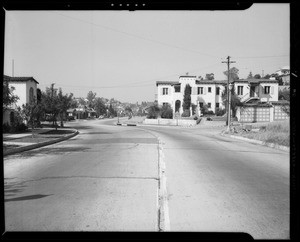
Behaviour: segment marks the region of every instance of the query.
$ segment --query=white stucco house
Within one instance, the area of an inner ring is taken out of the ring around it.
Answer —
[[[19,97],[18,101],[14,104],[10,106],[8,110],[4,113],[3,114],[3,124],[6,123],[11,124],[12,119],[14,111],[18,108],[16,107],[22,107],[22,105],[28,103],[33,100],[37,97],[37,84],[40,84],[32,77],[12,77],[4,75],[3,80],[8,82],[9,87],[14,87],[15,89],[13,92],[13,94]]]
[[[196,109],[192,112],[192,108],[190,108],[192,114],[200,115],[200,109],[203,105],[207,105],[209,110],[216,112],[217,108],[223,109],[225,108],[222,101],[222,94],[227,84],[227,80],[200,80],[195,76],[180,76],[178,81],[157,81],[156,83],[157,89],[156,100],[159,106],[161,106],[167,103],[171,105],[174,113],[179,112],[180,116],[183,112],[182,103],[183,103],[184,89],[188,83],[191,87],[191,103],[196,105]],[[242,102],[247,102],[254,99],[260,100],[262,102],[278,101],[278,80],[262,79],[240,79],[232,83],[235,89],[235,93],[239,96]]]

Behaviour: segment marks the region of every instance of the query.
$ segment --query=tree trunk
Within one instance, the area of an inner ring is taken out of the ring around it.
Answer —
[[[63,114],[61,114],[61,127],[63,127]]]

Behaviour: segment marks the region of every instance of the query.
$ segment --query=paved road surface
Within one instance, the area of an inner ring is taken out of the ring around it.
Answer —
[[[10,231],[90,231],[157,231],[161,228],[167,231],[226,231],[247,232],[257,239],[289,238],[289,153],[220,136],[218,128],[191,128],[140,126],[136,127],[120,126],[110,126],[115,120],[91,120],[71,123],[81,131],[79,135],[67,141],[18,155],[9,156],[4,160],[5,186],[5,207],[6,229]]]

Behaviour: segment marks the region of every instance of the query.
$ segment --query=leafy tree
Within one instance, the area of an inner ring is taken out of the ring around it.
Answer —
[[[19,97],[13,94],[13,91],[16,89],[13,87],[9,87],[8,81],[4,80],[3,81],[3,114],[9,107],[9,106],[17,102],[18,99],[19,101]],[[3,119],[3,116],[2,117]]]
[[[251,70],[247,78],[248,79],[252,79],[253,77]]]
[[[200,108],[201,113],[204,115],[208,114],[209,110],[208,106],[209,105],[205,104]]]
[[[95,107],[94,107],[96,112],[98,116],[106,114],[106,107],[104,103],[101,98],[96,98],[95,101]]]
[[[235,117],[236,114],[237,106],[241,105],[241,103],[240,99],[236,93],[235,92],[235,88],[232,88],[231,91],[231,97],[230,102],[231,100],[231,106],[230,104],[231,108],[233,117]],[[226,108],[227,110],[227,86],[226,86],[222,94],[222,100],[223,104]]]
[[[275,77],[275,80],[278,80],[278,83],[281,87],[283,84],[283,82],[282,77],[281,77],[276,73],[272,76]]]
[[[67,110],[71,107],[72,97],[73,99],[73,94],[66,94],[64,95],[61,88],[59,88],[59,91],[57,97],[57,104],[58,114],[60,117],[61,123],[61,127],[63,127],[63,121],[64,115],[66,115]]]
[[[262,78],[266,79],[270,79],[271,75],[267,74]]]
[[[233,67],[229,69],[229,80],[232,81],[238,80],[239,78],[238,73],[239,75],[239,70],[235,67]],[[224,75],[228,77],[228,71],[224,71],[224,73],[223,71]]]
[[[37,103],[37,101],[35,97],[34,97],[32,101],[28,103],[22,105],[21,114],[22,117],[27,121],[27,125],[31,126],[32,130],[38,125],[38,122],[37,122],[39,118],[43,108],[41,104],[42,103]]]
[[[112,104],[110,104],[108,109],[109,115],[110,116],[114,117],[117,116],[117,112],[116,111],[113,107]]]
[[[207,73],[205,79],[208,80],[214,80],[214,74],[212,73],[208,74]]]
[[[74,109],[78,107],[78,103],[74,97],[73,97],[70,104],[70,108],[73,108]]]
[[[126,106],[128,107],[125,107],[125,111],[126,115],[129,115],[127,116],[132,117],[133,113],[133,111],[131,107],[130,106]]]
[[[160,111],[161,115],[161,118],[172,119],[173,117],[173,111],[170,105],[171,104],[167,104],[163,105]]]
[[[87,105],[87,101],[83,98],[82,97],[78,99],[78,101],[79,105],[86,106]]]
[[[46,87],[46,91],[44,92],[42,92],[41,105],[42,103],[43,110],[45,114],[49,114],[53,123],[53,127],[54,125],[57,126],[56,119],[59,113],[58,105],[57,90],[58,89],[54,89],[54,84],[52,84],[50,88],[48,87]]]
[[[37,103],[41,103],[42,95],[42,93],[40,89],[38,87],[37,90]]]
[[[95,93],[91,91],[89,91],[87,95],[87,103],[88,107],[93,108],[94,108],[95,104],[96,93]]]
[[[285,100],[290,101],[290,90],[288,89],[282,89],[284,90],[279,90],[278,97],[279,100]]]
[[[256,74],[255,76],[254,74],[254,79],[261,79],[261,75],[260,74]]]
[[[187,84],[184,91],[183,104],[182,103],[183,110],[189,110],[191,105],[191,86],[188,84]]]

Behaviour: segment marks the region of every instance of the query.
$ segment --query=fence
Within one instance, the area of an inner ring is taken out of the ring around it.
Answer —
[[[236,115],[239,122],[251,123],[254,122],[270,122],[275,121],[284,120],[289,118],[289,104],[282,104],[278,103],[273,105],[265,106],[261,106],[257,105],[251,106],[245,106],[239,107],[238,106]]]

